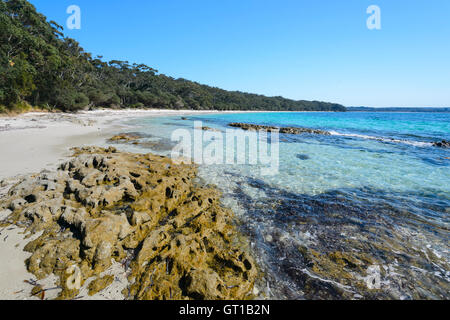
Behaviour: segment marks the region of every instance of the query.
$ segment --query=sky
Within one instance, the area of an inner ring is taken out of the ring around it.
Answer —
[[[236,90],[299,100],[315,100],[339,103],[346,106],[397,107],[450,107],[450,0],[444,0],[265,0],[31,0],[39,12],[63,26],[66,35],[79,41],[86,51],[103,56],[106,61],[115,59],[146,64],[169,76],[183,78],[229,90]],[[70,30],[66,27],[69,16],[66,11],[70,5],[77,5],[81,11],[81,29]],[[366,12],[369,5],[377,5],[380,9],[381,29],[369,30],[366,21],[371,15]]]

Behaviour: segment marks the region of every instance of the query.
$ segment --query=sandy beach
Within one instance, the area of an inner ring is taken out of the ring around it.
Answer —
[[[99,111],[81,112],[77,114],[49,113],[29,113],[14,117],[0,117],[0,180],[20,175],[32,173],[52,168],[68,155],[70,147],[90,145],[104,145],[106,139],[111,132],[120,131],[120,121],[131,118],[154,116],[183,115],[217,113],[213,111],[198,112],[192,111],[157,110],[121,110],[115,111],[111,110]]]
[[[104,146],[113,133],[121,132],[121,120],[139,117],[177,115],[202,114],[215,112],[204,112],[161,110],[122,110],[118,111],[104,110],[74,114],[54,113],[29,113],[14,117],[0,117],[0,197],[6,195],[11,186],[21,178],[46,169],[50,170],[54,169],[71,155],[70,148],[92,145]],[[0,300],[40,299],[29,294],[33,287],[29,281],[36,278],[26,270],[25,261],[31,254],[23,251],[24,246],[31,240],[24,238],[23,230],[11,225],[11,227],[0,228],[0,256],[2,257],[0,265]],[[125,273],[120,265],[116,262],[103,274],[110,274],[114,276],[114,283],[105,290],[91,297],[87,295],[88,280],[81,290],[79,295],[80,299],[123,299],[122,290],[128,285]],[[38,283],[45,288],[50,289],[55,287],[56,277],[52,276]],[[56,298],[59,289],[46,291],[46,299]],[[0,211],[0,220],[4,219],[9,215],[10,211]]]

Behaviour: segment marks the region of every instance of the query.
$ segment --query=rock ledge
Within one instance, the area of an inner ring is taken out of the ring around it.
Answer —
[[[252,257],[245,251],[246,242],[238,233],[232,222],[232,212],[220,205],[220,195],[216,189],[195,184],[196,167],[189,165],[176,165],[168,158],[147,154],[122,153],[111,147],[107,149],[90,147],[74,150],[74,158],[61,165],[57,172],[46,171],[24,179],[17,183],[0,202],[0,211],[9,209],[12,213],[0,225],[16,224],[25,228],[31,234],[43,231],[42,235],[24,248],[33,254],[26,262],[27,268],[40,280],[53,273],[59,277],[62,290],[59,299],[75,298],[79,291],[67,285],[70,274],[66,271],[76,265],[81,272],[81,284],[91,277],[97,277],[111,266],[112,261],[120,262],[129,273],[130,285],[124,294],[128,299],[250,299],[258,272]],[[109,285],[111,280],[96,283],[93,290]]]

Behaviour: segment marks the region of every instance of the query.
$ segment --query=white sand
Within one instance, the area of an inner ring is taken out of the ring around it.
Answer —
[[[94,145],[102,146],[113,133],[121,131],[120,121],[127,119],[139,117],[215,113],[214,111],[201,112],[164,110],[104,110],[102,111],[83,112],[75,115],[62,114],[30,113],[15,117],[6,117],[0,118],[0,199],[20,176],[38,172],[44,169],[54,169],[70,155],[70,148],[75,146]],[[33,286],[24,282],[24,280],[35,279],[33,275],[27,272],[24,261],[31,255],[23,251],[23,247],[31,240],[25,239],[21,229],[14,227],[9,227],[5,229],[0,228],[0,300],[13,299],[38,299],[29,295]],[[116,263],[105,273],[114,274],[116,279],[110,287],[92,297],[88,297],[86,287],[87,283],[80,293],[83,299],[124,299],[120,291],[128,285],[123,267]],[[55,287],[55,276],[38,282],[46,289]],[[57,297],[58,290],[46,291],[46,299]],[[8,212],[0,212],[0,220],[7,217]]]

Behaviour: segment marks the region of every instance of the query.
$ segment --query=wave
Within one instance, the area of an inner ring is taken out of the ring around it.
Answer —
[[[428,147],[433,146],[433,143],[429,142],[425,142],[408,140],[403,140],[391,138],[386,138],[374,136],[359,134],[341,133],[334,131],[329,131],[330,134],[336,136],[353,137],[363,139],[375,140],[377,141],[391,143],[400,143],[410,145],[417,147]]]

